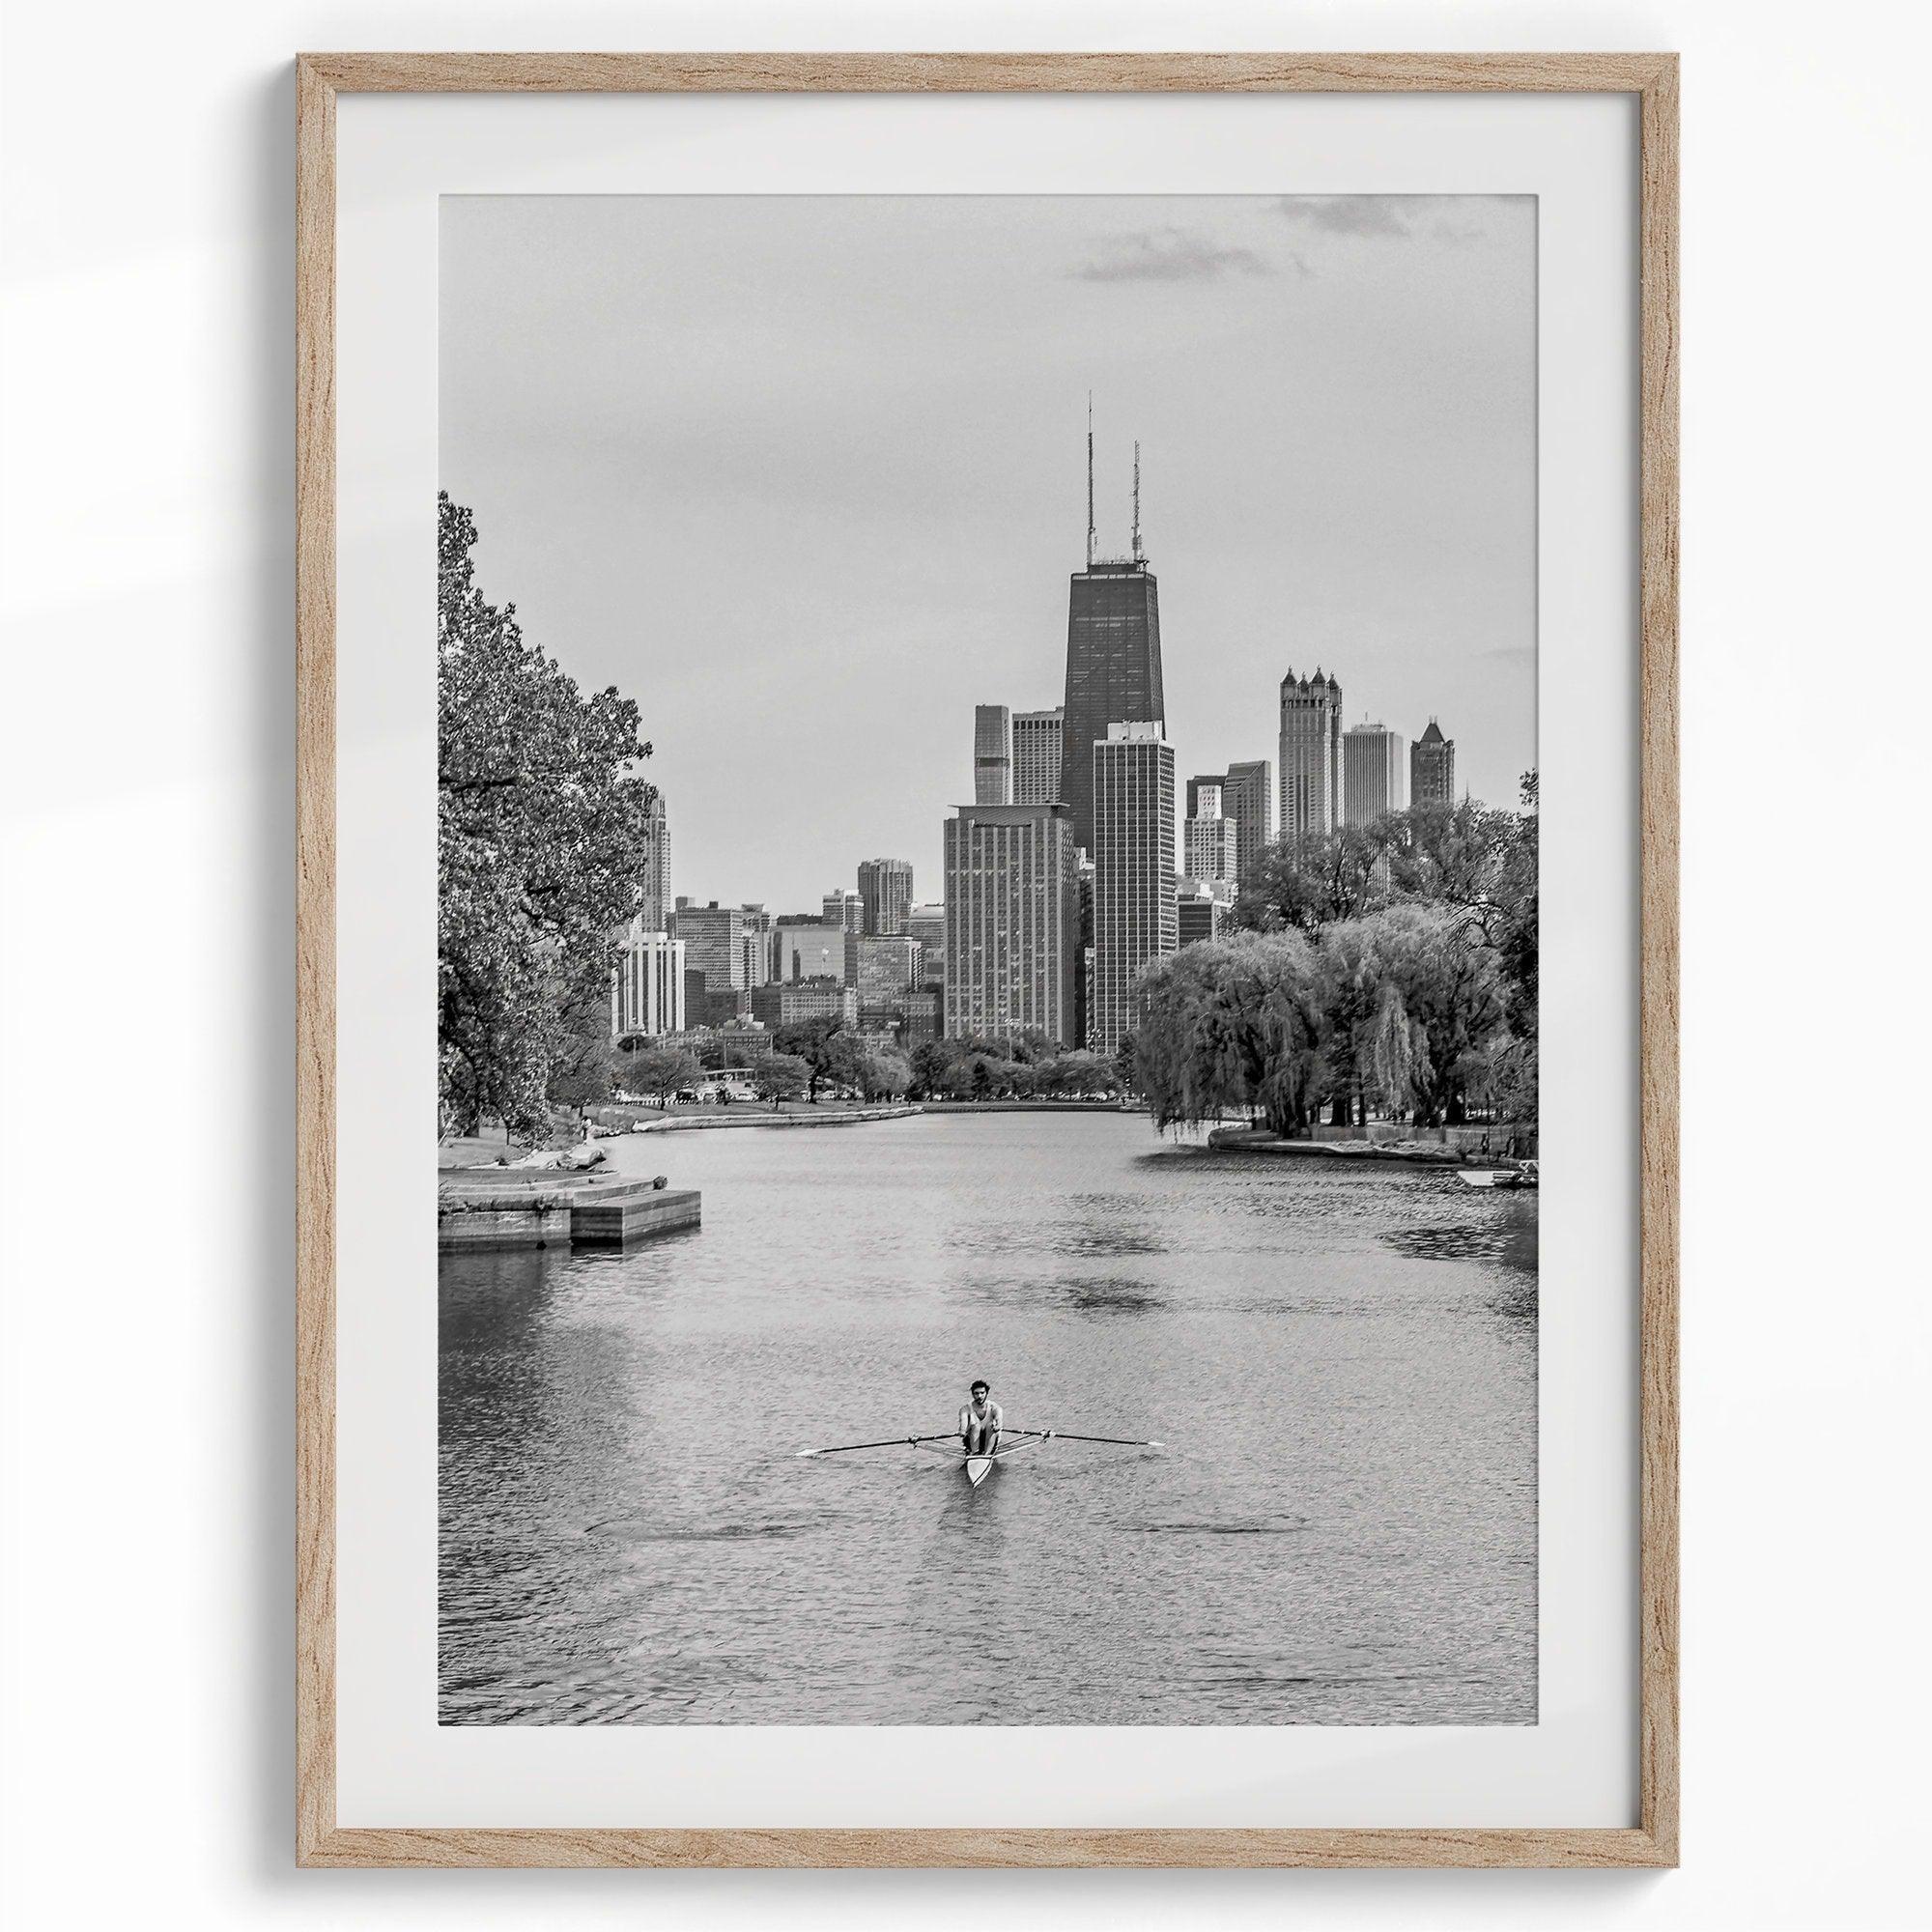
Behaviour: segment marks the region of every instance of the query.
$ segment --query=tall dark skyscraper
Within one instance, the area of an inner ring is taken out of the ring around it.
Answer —
[[[1432,717],[1422,737],[1410,747],[1410,805],[1455,805],[1455,741],[1443,735],[1436,721]]]
[[[1093,501],[1093,440],[1090,410],[1088,447],[1088,568],[1071,576],[1063,725],[1062,800],[1070,807],[1074,842],[1091,853],[1094,849],[1094,750],[1114,724],[1140,723],[1165,726],[1156,581],[1141,552],[1137,445],[1132,552],[1125,559],[1099,559],[1095,557]]]
[[[863,933],[867,936],[890,936],[904,933],[913,899],[913,868],[908,861],[889,858],[879,858],[861,862],[858,868],[858,889],[863,910]]]

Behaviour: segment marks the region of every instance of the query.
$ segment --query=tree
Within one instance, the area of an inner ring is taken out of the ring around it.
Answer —
[[[862,1090],[867,1099],[897,1099],[906,1093],[912,1081],[912,1070],[906,1059],[895,1051],[885,1049],[868,1052],[862,1069]]]
[[[774,1051],[802,1059],[808,1069],[808,1090],[810,1101],[816,1105],[820,1085],[836,1083],[838,1067],[846,1064],[844,1050],[834,1045],[849,1032],[841,1016],[824,1015],[781,1028],[774,1037]]]
[[[759,1096],[771,1100],[776,1112],[781,1100],[794,1099],[806,1093],[810,1083],[810,1071],[806,1062],[797,1056],[775,1051],[759,1063],[753,1074],[753,1084]]]
[[[616,1071],[618,1084],[625,1092],[655,1098],[661,1108],[668,1106],[673,1094],[696,1080],[701,1070],[694,1055],[683,1049],[649,1045],[619,1057]]]
[[[443,1099],[457,1124],[471,1131],[485,1115],[500,1118],[514,1134],[548,1128],[547,1093],[554,1070],[568,1059],[566,1012],[587,977],[599,981],[611,963],[611,939],[636,910],[654,788],[632,768],[651,752],[639,736],[639,708],[612,689],[589,696],[521,632],[513,605],[492,606],[476,586],[472,557],[478,535],[470,513],[440,493],[438,633],[439,1042]]]
[[[1254,931],[1297,930],[1312,934],[1335,921],[1355,917],[1388,896],[1389,850],[1400,835],[1401,814],[1389,814],[1367,825],[1286,838],[1264,849],[1241,887],[1233,915],[1236,927]]]

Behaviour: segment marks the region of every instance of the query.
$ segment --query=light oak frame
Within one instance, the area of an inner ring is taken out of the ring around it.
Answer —
[[[298,61],[298,1861],[306,1866],[1665,1866],[1678,1862],[1678,59],[1660,53],[403,53],[303,54]],[[340,92],[1628,92],[1640,105],[1640,960],[1639,1818],[1630,1829],[1051,1830],[344,1829],[335,1822],[335,101]]]

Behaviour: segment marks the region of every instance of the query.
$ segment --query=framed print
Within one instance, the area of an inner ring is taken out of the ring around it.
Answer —
[[[1669,54],[311,54],[298,61],[298,1860],[309,1865],[1666,1865],[1676,1862],[1676,62]]]

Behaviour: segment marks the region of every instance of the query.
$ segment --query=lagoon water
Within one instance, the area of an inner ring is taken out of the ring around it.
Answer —
[[[1497,1724],[1536,1720],[1536,1195],[1472,1191],[1440,1170],[1217,1153],[1157,1138],[1140,1116],[1035,1112],[942,1116],[810,1131],[713,1130],[616,1142],[616,1165],[703,1189],[704,1227],[627,1252],[544,1251],[444,1258],[440,1265],[440,1719],[451,1723],[808,1724]],[[954,1463],[908,1447],[800,1462],[804,1447],[948,1429],[974,1377],[989,1378],[1010,1424],[1164,1439],[1166,1453],[1058,1443],[1014,1457],[975,1492]]]

